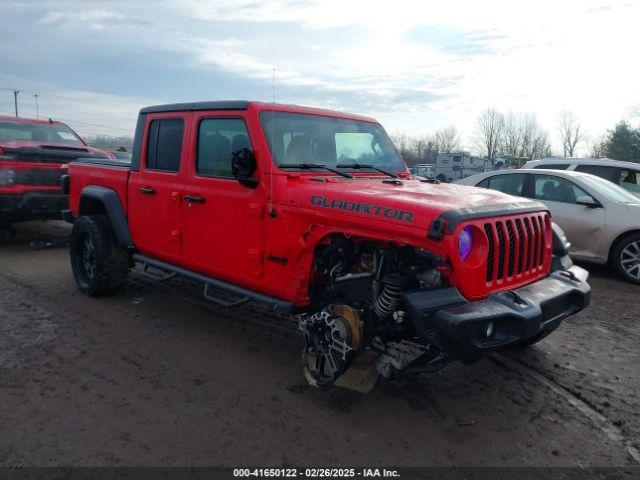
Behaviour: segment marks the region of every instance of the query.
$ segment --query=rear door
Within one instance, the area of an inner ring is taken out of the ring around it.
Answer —
[[[605,209],[601,207],[591,207],[577,204],[577,199],[581,196],[594,197],[570,180],[555,175],[533,174],[532,197],[542,202],[549,208],[553,221],[559,225],[565,232],[572,246],[570,251],[572,255],[586,259],[597,258],[602,235],[602,231],[605,226]]]
[[[174,263],[180,261],[182,250],[182,216],[181,203],[185,185],[187,145],[185,139],[188,132],[190,112],[170,112],[166,113],[151,114],[147,118],[139,169],[131,172],[129,184],[129,208],[133,239],[139,250],[144,254]]]
[[[245,148],[252,150],[253,142],[249,133],[246,111],[220,111],[216,112],[194,112],[193,126],[189,141],[191,148],[183,208],[184,216],[184,262],[190,268],[210,275],[240,282],[244,277],[261,277],[263,270],[265,195],[262,185],[252,189],[239,183],[232,175],[231,163],[233,152]]]

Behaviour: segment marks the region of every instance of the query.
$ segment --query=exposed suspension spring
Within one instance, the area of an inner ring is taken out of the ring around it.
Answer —
[[[374,312],[379,319],[386,319],[390,317],[397,308],[400,301],[400,297],[401,291],[405,288],[407,281],[401,274],[386,274],[382,280],[383,288],[375,304]]]

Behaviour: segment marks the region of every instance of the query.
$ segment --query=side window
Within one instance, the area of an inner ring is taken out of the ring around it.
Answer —
[[[607,180],[614,181],[615,169],[614,167],[603,166],[597,165],[578,165],[575,169],[575,171],[587,173],[603,178]]]
[[[542,164],[535,167],[537,169],[542,169],[561,170],[567,170],[570,165],[568,164]]]
[[[196,171],[202,175],[228,178],[232,178],[232,153],[245,148],[252,149],[244,120],[237,118],[210,118],[201,120],[198,130],[196,166]]]
[[[485,188],[489,188],[489,182],[490,178],[487,178],[475,185],[476,187]]]
[[[619,185],[623,188],[632,193],[640,193],[640,171],[636,170],[629,170],[621,169],[619,177]]]
[[[550,175],[534,175],[534,198],[538,200],[558,202],[572,204],[577,204],[576,199],[581,196],[585,196],[592,197],[589,194],[572,182],[566,179]]]
[[[179,118],[162,119],[152,120],[150,124],[147,147],[146,162],[147,169],[171,172],[178,172],[180,165],[184,127],[183,119]]]
[[[507,174],[503,175],[498,175],[489,178],[489,188],[503,192],[511,195],[522,196],[524,183],[526,176],[525,174]]]

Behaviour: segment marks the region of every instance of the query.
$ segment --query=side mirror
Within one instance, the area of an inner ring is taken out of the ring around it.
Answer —
[[[576,198],[576,202],[577,204],[592,208],[596,208],[600,206],[600,205],[593,197],[585,195]]]
[[[238,181],[240,183],[250,188],[255,188],[258,186],[259,180],[252,177],[256,170],[256,161],[252,151],[248,147],[234,151],[232,154],[232,174]]]

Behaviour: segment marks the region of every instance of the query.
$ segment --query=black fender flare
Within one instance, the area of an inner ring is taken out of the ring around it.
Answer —
[[[128,222],[120,199],[116,191],[106,187],[90,185],[85,188],[81,191],[78,215],[88,214],[82,211],[82,200],[85,198],[91,198],[98,201],[103,205],[112,225],[119,244],[123,246],[133,246],[133,243],[128,225]]]

